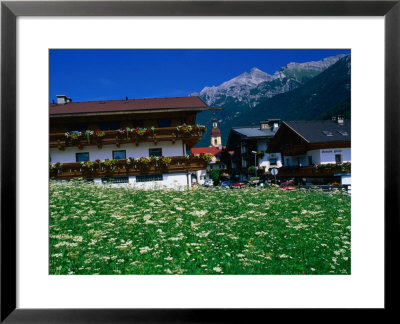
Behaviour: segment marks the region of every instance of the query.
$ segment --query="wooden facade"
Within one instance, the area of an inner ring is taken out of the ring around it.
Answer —
[[[181,156],[177,156],[175,157],[171,157],[171,163],[164,165],[154,163],[150,163],[146,165],[138,165],[133,162],[129,164],[127,163],[127,159],[116,160],[115,164],[111,167],[95,162],[92,167],[83,166],[80,162],[64,163],[58,167],[56,167],[50,171],[50,179],[65,180],[76,178],[100,178],[109,177],[132,176],[144,174],[150,174],[179,173],[184,172],[202,170],[207,167],[207,162],[203,159],[199,157],[194,157],[188,158]]]
[[[104,131],[104,137],[86,136],[83,132],[79,139],[74,140],[66,137],[65,133],[50,133],[49,138],[49,142],[50,148],[57,148],[64,151],[66,147],[76,147],[81,150],[87,146],[96,146],[100,148],[104,145],[112,144],[119,148],[121,144],[126,144],[133,143],[137,146],[144,142],[152,142],[156,144],[163,141],[170,141],[174,143],[178,140],[182,140],[186,144],[186,148],[189,149],[199,141],[203,133],[202,131],[195,131],[188,133],[179,132],[176,127],[167,127],[163,128],[155,128],[151,135],[137,135],[126,131],[123,133],[117,130]]]

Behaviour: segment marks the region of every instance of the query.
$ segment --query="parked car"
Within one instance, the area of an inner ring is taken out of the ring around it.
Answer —
[[[295,182],[289,181],[285,181],[287,182],[283,182],[281,185],[281,188],[285,190],[292,190],[296,189],[296,187],[294,183]]]
[[[204,185],[204,186],[209,187],[213,186],[214,184],[213,180],[209,179],[207,180],[205,180]]]
[[[246,184],[245,182],[237,182],[233,184],[233,187],[237,188],[241,188],[247,185]]]
[[[222,181],[220,185],[222,189],[223,188],[227,188],[227,187],[229,188],[233,186],[233,182],[229,180],[227,181]]]

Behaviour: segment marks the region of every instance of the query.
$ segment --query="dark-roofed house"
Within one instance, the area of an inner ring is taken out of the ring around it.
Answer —
[[[196,124],[196,113],[210,109],[199,97],[189,97],[111,100],[83,102],[74,102],[65,95],[59,95],[56,103],[49,104],[50,126],[50,178],[64,180],[75,178],[85,178],[100,183],[106,181],[114,183],[126,183],[144,186],[157,184],[172,187],[190,185],[191,173],[206,168],[207,162],[201,157],[188,156],[187,152],[197,143],[206,129],[202,126]]]
[[[272,153],[266,153],[267,148],[271,140],[278,130],[280,123],[280,119],[274,119],[261,122],[259,126],[239,127],[232,128],[229,135],[226,147],[227,152],[234,152],[231,154],[224,154],[224,159],[227,165],[228,171],[237,179],[244,180],[254,175],[248,173],[248,168],[251,166],[262,168],[266,171],[271,168],[280,167],[281,165],[281,158],[280,153],[270,152]]]
[[[267,152],[280,152],[282,155],[283,166],[279,171],[278,176],[282,178],[294,178],[300,181],[304,181],[319,184],[337,182],[343,184],[350,184],[351,156],[351,124],[350,120],[345,120],[340,116],[331,120],[305,121],[284,121],[268,147]]]

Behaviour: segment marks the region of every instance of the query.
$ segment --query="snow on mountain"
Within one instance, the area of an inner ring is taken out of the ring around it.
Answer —
[[[319,61],[313,61],[302,63],[298,63],[292,62],[288,64],[284,67],[281,69],[288,70],[293,70],[297,69],[308,70],[322,71],[338,61],[340,59],[347,55],[344,54],[340,54],[340,55],[328,57],[323,59]]]
[[[245,72],[234,78],[230,80],[225,82],[218,86],[207,87],[203,88],[199,94],[209,105],[216,103],[218,101],[218,97],[222,95],[226,97],[234,97],[240,101],[249,94],[250,90],[254,88],[261,83],[267,81],[272,81],[274,77],[270,75],[255,67],[251,69],[250,73]]]
[[[271,75],[262,71],[256,67],[252,68],[250,72],[245,72],[234,78],[225,82],[218,86],[205,87],[198,93],[193,93],[190,95],[198,95],[209,105],[216,105],[221,106],[233,100],[244,103],[251,107],[257,105],[262,99],[269,98],[277,94],[283,93],[294,89],[335,63],[346,55],[343,54],[335,56],[328,57],[321,60],[302,63],[298,63],[292,62],[283,67],[278,71]]]

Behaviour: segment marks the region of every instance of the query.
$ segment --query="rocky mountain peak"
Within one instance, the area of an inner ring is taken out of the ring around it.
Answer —
[[[209,105],[218,105],[222,106],[228,101],[236,100],[243,103],[247,103],[250,107],[254,107],[263,99],[270,98],[277,94],[284,93],[292,90],[318,74],[333,64],[346,55],[343,54],[335,56],[328,57],[318,61],[313,61],[302,63],[291,62],[271,75],[261,70],[257,67],[253,67],[249,72],[245,72],[217,86],[208,86],[203,88],[198,95]]]

